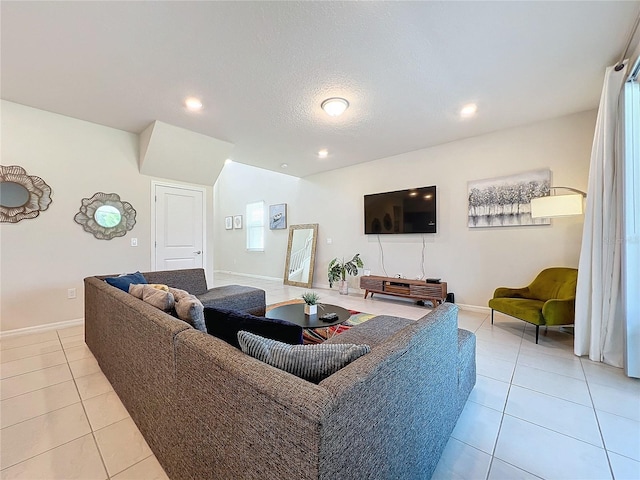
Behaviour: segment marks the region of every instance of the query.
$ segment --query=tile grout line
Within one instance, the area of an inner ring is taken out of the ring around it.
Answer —
[[[107,475],[107,479],[111,478],[104,459],[103,455],[96,437],[95,432],[87,414],[86,408],[77,384],[76,378],[73,374],[73,372],[71,372],[75,388],[81,401],[80,401],[87,423],[89,426],[91,435],[95,446],[101,461],[104,471]],[[71,370],[67,356],[66,351],[63,349],[65,357],[69,370]],[[62,342],[61,337],[59,337],[61,344]]]
[[[613,468],[607,447],[604,437],[595,405],[587,377],[582,360],[580,363],[583,373],[585,376],[585,382],[587,386],[587,390],[591,401],[594,415],[602,443],[612,480],[616,478],[613,469]]]
[[[509,385],[503,406],[501,414],[500,424],[498,430],[491,454],[491,458],[488,471],[487,472],[486,480],[488,480],[492,469],[498,442],[499,441],[508,401],[517,365],[517,361],[519,357],[523,339],[524,333],[523,329],[523,333],[520,339],[520,343],[518,346],[518,351],[510,379],[508,383]]]

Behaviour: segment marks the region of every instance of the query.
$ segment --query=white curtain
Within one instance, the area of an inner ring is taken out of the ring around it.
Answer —
[[[621,294],[621,273],[623,178],[622,118],[621,97],[622,86],[627,76],[626,67],[616,73],[614,67],[608,67],[606,73],[598,113],[592,150],[586,208],[578,277],[576,297],[574,353],[579,356],[588,355],[591,360],[605,363],[619,367],[623,367],[623,314]]]

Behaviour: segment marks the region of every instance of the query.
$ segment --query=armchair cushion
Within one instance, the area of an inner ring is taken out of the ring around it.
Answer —
[[[537,300],[521,298],[495,298],[489,301],[489,307],[498,311],[536,325],[545,325],[545,320],[542,314],[542,309],[544,305],[544,302]]]

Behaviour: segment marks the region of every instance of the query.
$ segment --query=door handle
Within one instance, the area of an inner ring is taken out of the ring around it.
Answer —
[[[202,253],[200,250],[192,253],[197,254],[198,254],[198,255]]]

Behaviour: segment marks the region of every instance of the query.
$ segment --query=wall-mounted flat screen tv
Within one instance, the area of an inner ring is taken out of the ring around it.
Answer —
[[[366,195],[364,195],[364,210],[365,234],[400,234],[423,233],[437,233],[436,185],[426,187]]]

